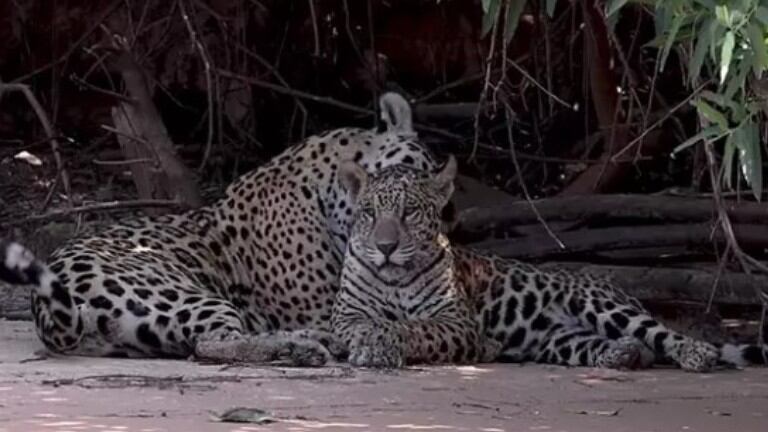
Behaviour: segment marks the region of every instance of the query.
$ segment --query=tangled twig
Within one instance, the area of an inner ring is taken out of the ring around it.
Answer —
[[[267,82],[260,79],[235,73],[227,70],[217,69],[217,73],[221,76],[238,80],[242,82],[260,87],[280,93],[332,106],[356,113],[360,114],[371,115],[376,113],[372,110],[347,103],[328,97],[315,95],[310,93]]]
[[[57,175],[61,180],[69,205],[72,207],[70,182],[67,170],[65,168],[59,149],[59,143],[48,116],[35,96],[26,84],[14,83],[4,83],[0,80],[0,100],[4,92],[9,91],[17,91],[23,94],[35,113],[43,128],[50,144],[51,150],[53,154],[57,169]],[[58,184],[54,182],[54,186]]]
[[[203,63],[207,89],[208,115],[207,113],[208,129],[204,153],[198,171],[202,171],[205,167],[210,156],[213,142],[214,130],[214,111],[215,107],[214,100],[214,95],[218,101],[219,91],[218,79],[212,76],[212,62],[209,53],[198,37],[196,29],[191,21],[183,0],[178,1],[180,13],[190,36],[191,41],[198,52]]]
[[[145,200],[121,201],[103,202],[75,207],[53,210],[44,214],[30,216],[21,220],[17,223],[48,220],[64,216],[100,211],[110,211],[156,207],[178,207],[182,205],[179,201],[173,200],[166,200],[144,199]]]
[[[122,4],[124,0],[113,0],[97,18],[91,27],[87,30],[69,47],[65,53],[49,63],[39,67],[31,72],[12,80],[13,83],[18,83],[23,82],[30,78],[55,67],[68,60],[71,55],[82,45],[85,40],[91,36],[112,13]]]
[[[706,140],[704,144],[706,158],[709,170],[711,186],[713,191],[713,200],[716,208],[718,220],[721,229],[727,242],[727,246],[731,253],[739,262],[745,273],[750,274],[754,270],[768,274],[768,266],[743,251],[736,238],[732,223],[724,205],[723,199],[720,193],[720,178],[715,157],[714,144],[711,140]],[[761,286],[755,284],[754,289],[756,298],[762,303],[761,321],[759,327],[758,344],[764,343],[764,337],[766,312],[768,309],[768,295]],[[714,291],[718,286],[713,286]],[[768,358],[763,359],[768,363]],[[728,258],[725,255],[723,259]],[[764,350],[763,354],[765,358]]]
[[[512,109],[505,100],[505,111],[507,118],[507,131],[511,158],[519,179],[520,185],[526,200],[528,202],[538,221],[544,228],[547,233],[554,241],[561,250],[565,250],[566,246],[554,232],[543,218],[537,208],[530,196],[525,180],[521,174],[521,169],[516,154],[512,131],[513,117]]]

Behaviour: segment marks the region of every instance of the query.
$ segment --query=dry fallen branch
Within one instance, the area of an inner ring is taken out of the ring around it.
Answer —
[[[101,160],[95,159],[91,162],[96,165],[107,166],[119,166],[135,164],[142,163],[151,163],[152,160],[144,158],[146,159],[140,159],[118,160]]]
[[[39,215],[33,215],[21,220],[17,222],[19,224],[34,221],[41,221],[55,219],[60,217],[92,212],[105,211],[115,211],[133,209],[140,209],[158,207],[175,208],[183,205],[178,201],[146,199],[147,200],[120,201],[104,202],[63,209],[55,210]]]
[[[603,195],[556,197],[534,201],[537,210],[545,221],[588,221],[612,219],[643,220],[650,222],[678,223],[687,222],[704,222],[716,219],[716,211],[711,200],[662,196],[615,194],[617,195]],[[459,216],[459,229],[468,232],[489,231],[497,227],[525,225],[537,222],[538,218],[531,208],[530,204],[523,200],[491,207],[476,207],[463,210]],[[746,224],[760,224],[768,220],[768,205],[763,203],[745,202],[727,202],[723,204],[728,214],[734,222]]]
[[[713,226],[708,223],[701,224],[678,224],[654,226],[615,227],[558,233],[559,238],[565,245],[564,250],[547,235],[538,235],[517,239],[492,240],[471,244],[475,248],[489,251],[502,256],[523,259],[539,259],[547,256],[637,248],[675,246],[689,247],[694,246],[710,246],[713,241],[724,242],[723,233],[715,232],[713,237]],[[768,247],[768,225],[741,224],[733,227],[734,235],[742,244],[760,247]]]

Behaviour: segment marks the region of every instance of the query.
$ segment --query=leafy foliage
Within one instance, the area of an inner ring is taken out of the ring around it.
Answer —
[[[659,0],[654,2],[641,2],[654,5],[657,37],[652,43],[662,47],[659,68],[663,68],[670,50],[676,48],[688,58],[687,79],[691,86],[708,83],[692,102],[696,108],[703,127],[701,131],[678,146],[675,153],[705,140],[723,141],[723,180],[726,187],[733,187],[733,165],[738,163],[740,173],[752,190],[757,199],[761,198],[763,185],[762,152],[759,126],[764,119],[765,99],[753,91],[753,84],[761,80],[768,66],[768,48],[765,40],[768,27],[768,0],[736,0],[727,2],[711,0]],[[617,10],[614,4],[628,2],[615,0],[608,3],[608,11]]]
[[[504,37],[508,42],[514,35],[518,25],[520,17],[527,3],[527,0],[482,0],[482,4],[484,15],[482,29],[482,33],[484,36],[489,33],[500,17],[504,12]],[[551,7],[554,11],[556,0],[547,0],[547,10]]]
[[[608,0],[605,6],[606,18],[613,23],[623,7],[633,4],[648,9],[655,16],[656,38],[648,44],[659,49],[658,66],[662,71],[673,49],[683,58],[687,58],[687,82],[691,89],[699,89],[698,93],[692,100],[702,124],[701,131],[675,148],[673,154],[705,141],[723,142],[723,182],[726,187],[733,187],[733,167],[738,166],[739,173],[759,200],[763,189],[763,155],[761,147],[761,125],[768,110],[768,82],[763,81],[768,64],[768,46],[765,41],[768,30],[768,0]],[[506,12],[504,23],[504,37],[511,38],[514,34],[518,20],[528,0],[482,0],[484,14],[483,33],[487,34],[499,20],[501,13]],[[557,4],[557,0],[543,0],[546,12],[551,18]]]

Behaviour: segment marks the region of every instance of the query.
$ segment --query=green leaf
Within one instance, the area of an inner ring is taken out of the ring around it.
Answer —
[[[720,112],[716,109],[710,105],[703,99],[699,98],[694,104],[697,108],[700,115],[701,115],[711,123],[715,124],[720,127],[722,131],[728,130],[729,126],[726,117]]]
[[[720,22],[723,26],[730,27],[731,22],[730,21],[730,16],[727,5],[719,5],[715,7],[715,13],[716,17]]]
[[[732,74],[730,79],[723,94],[726,99],[733,99],[736,92],[745,88],[746,76],[751,69],[752,59],[752,54],[748,52],[745,52],[743,60],[737,63],[737,67],[738,73],[735,75]]]
[[[759,132],[758,127],[754,122],[749,122],[734,130],[733,135],[734,144],[739,149],[739,161],[742,175],[751,188],[753,193],[758,201],[762,198],[762,156],[760,147]]]
[[[489,2],[488,9],[485,13],[483,20],[481,34],[482,37],[485,37],[493,27],[498,20],[502,2],[504,0],[488,0]]]
[[[657,7],[655,11],[654,28],[655,26],[655,34],[660,36],[664,34],[666,30],[669,26],[669,20],[671,12],[668,8],[664,7]]]
[[[710,9],[714,8],[716,7],[716,3],[712,0],[694,0],[695,2],[704,6]]]
[[[730,110],[735,112],[740,110],[742,111],[745,109],[730,99],[726,99],[723,95],[707,90],[705,90],[700,93],[700,97],[717,105],[724,110]]]
[[[744,25],[746,16],[743,11],[742,11],[735,8],[731,11],[730,18],[731,27],[734,28],[740,27]]]
[[[606,16],[611,16],[616,13],[620,9],[629,1],[627,0],[610,0],[607,5],[606,8]]]
[[[710,37],[712,43],[710,43],[710,57],[713,63],[717,64],[718,60],[718,53],[717,48],[722,45],[718,42],[722,40],[726,31],[726,27],[721,26],[718,20],[718,25],[712,27],[712,34]]]
[[[489,10],[490,4],[495,0],[482,0],[482,2],[481,3],[483,12],[486,14],[490,11]]]
[[[527,3],[527,0],[511,0],[507,8],[507,13],[505,21],[505,26],[504,37],[507,42],[511,40],[518,26],[520,17]]]
[[[674,15],[671,26],[666,36],[667,38],[661,56],[659,70],[662,71],[664,70],[664,66],[672,46],[683,22],[685,15],[679,14],[681,15]]]
[[[764,6],[760,6],[756,8],[755,12],[755,16],[764,26],[768,26],[768,8]]]
[[[714,33],[714,28],[718,26],[718,22],[713,18],[701,25],[698,35],[694,51],[690,59],[688,68],[689,82],[692,82],[700,76],[701,69],[708,49],[712,41],[712,37]]]
[[[749,38],[752,49],[755,54],[755,60],[753,63],[753,67],[756,77],[759,78],[764,70],[768,67],[768,48],[765,43],[763,31],[761,29],[756,23],[750,23],[747,28]]]
[[[735,44],[735,36],[733,31],[728,31],[725,36],[722,47],[721,51],[720,66],[720,80],[721,84],[725,82],[729,70]]]
[[[736,147],[733,141],[733,133],[727,137],[726,141],[723,158],[723,165],[724,169],[723,176],[723,182],[724,186],[728,189],[733,189],[732,185],[733,175],[732,170],[734,163],[735,149]]]
[[[705,128],[695,135],[677,146],[673,149],[672,154],[673,155],[695,144],[700,141],[720,135],[720,130],[719,126],[713,125]]]
[[[745,117],[755,115],[763,111],[764,102],[760,100],[752,100],[745,105],[739,105],[741,116],[740,121],[742,121]]]
[[[546,12],[547,14],[551,19],[554,15],[555,9],[557,2],[557,0],[547,0],[546,3]]]
[[[654,48],[659,49],[663,47],[667,40],[666,35],[662,34],[655,37],[651,40],[643,44],[643,48]]]
[[[755,170],[752,177],[751,184],[753,193],[755,196],[757,201],[760,202],[763,194],[763,165],[761,148],[760,127],[756,124],[751,124],[750,133],[750,140],[752,144],[752,148],[755,159]]]

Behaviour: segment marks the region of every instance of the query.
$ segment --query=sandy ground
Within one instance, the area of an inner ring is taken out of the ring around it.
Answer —
[[[203,365],[185,361],[131,360],[39,357],[40,347],[29,322],[0,321],[0,431],[107,431],[111,432],[266,431],[465,431],[495,432],[510,431],[740,431],[768,431],[768,369],[753,369],[696,375],[666,368],[632,373],[534,365],[484,365],[477,367],[438,367],[416,368],[394,373],[354,370],[341,366],[312,369]],[[258,408],[268,412],[278,421],[267,425],[215,422],[211,415],[236,407]]]

